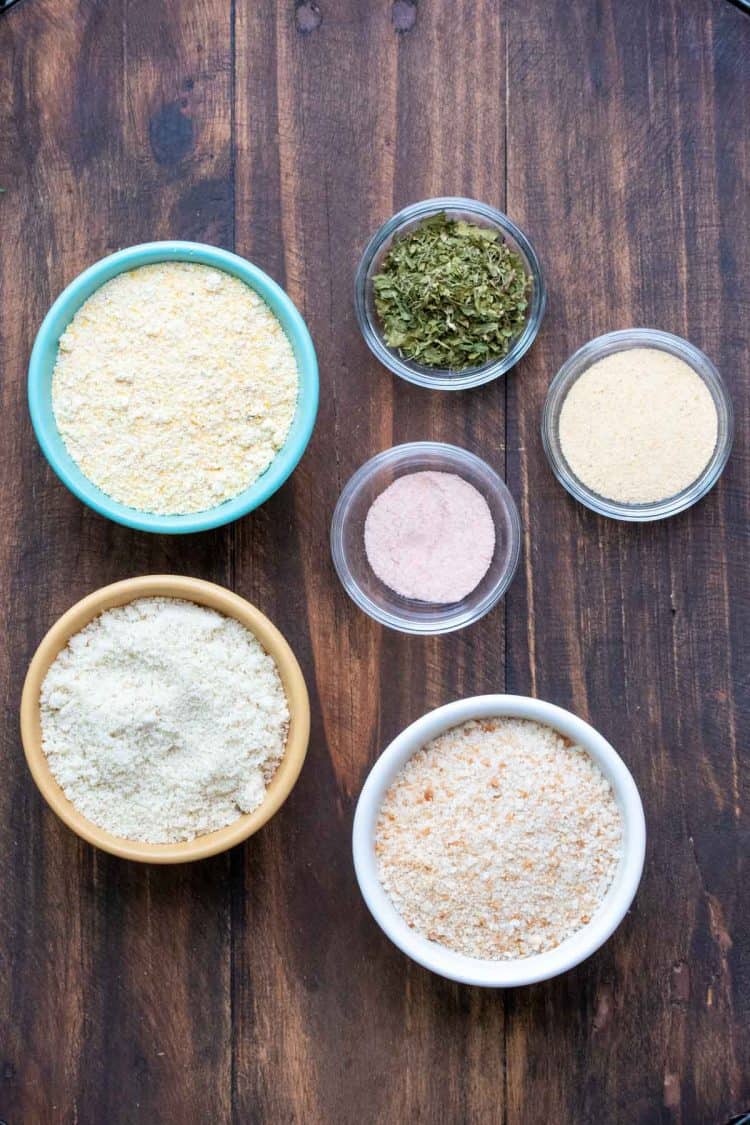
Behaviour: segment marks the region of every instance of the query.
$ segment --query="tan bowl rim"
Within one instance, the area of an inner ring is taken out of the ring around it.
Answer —
[[[189,862],[218,854],[246,840],[269,820],[288,797],[299,775],[307,752],[310,728],[309,698],[301,669],[287,641],[273,623],[253,605],[226,588],[204,580],[172,575],[148,575],[120,581],[96,590],[75,604],[57,620],[41,641],[30,664],[23,687],[20,711],[21,738],[28,766],[42,795],[54,812],[77,835],[106,852],[129,860],[157,864],[171,864]],[[84,817],[66,796],[52,774],[42,747],[39,703],[41,686],[52,662],[74,634],[107,609],[149,596],[175,597],[205,605],[241,622],[253,633],[276,662],[289,705],[290,723],[285,753],[260,807],[221,829],[188,841],[166,844],[152,844],[114,836]]]

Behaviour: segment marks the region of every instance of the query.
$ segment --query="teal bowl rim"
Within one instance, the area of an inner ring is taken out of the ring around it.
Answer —
[[[280,488],[296,467],[308,445],[316,420],[319,397],[319,379],[317,358],[309,330],[290,297],[265,272],[237,254],[206,244],[172,240],[146,243],[128,247],[100,259],[77,276],[54,301],[38,330],[31,354],[28,375],[28,397],[31,420],[39,444],[52,469],[71,492],[92,509],[116,523],[142,531],[165,534],[185,534],[207,530],[233,522],[261,505]],[[59,338],[81,305],[103,284],[120,273],[146,265],[169,260],[194,262],[209,265],[235,276],[255,290],[277,316],[293,348],[299,372],[299,393],[295,415],[287,439],[266,470],[251,486],[233,498],[206,511],[177,515],[161,515],[138,511],[113,499],[86,478],[69,454],[55,423],[51,400],[51,379]]]

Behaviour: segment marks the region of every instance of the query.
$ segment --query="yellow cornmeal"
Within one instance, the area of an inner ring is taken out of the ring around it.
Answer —
[[[207,510],[233,497],[252,484],[268,466],[286,438],[295,412],[299,379],[292,347],[274,313],[251,288],[232,276],[202,264],[170,262],[141,267],[119,275],[96,291],[81,307],[60,340],[52,384],[52,403],[58,429],[72,458],[87,477],[112,498],[135,509],[158,514],[182,514]]]
[[[711,393],[699,375],[681,358],[657,348],[631,348],[610,354],[592,364],[574,383],[563,402],[558,425],[562,452],[571,470],[587,488],[615,502],[630,504],[654,502],[672,497],[693,483],[704,470],[714,452],[718,431],[718,415]]]

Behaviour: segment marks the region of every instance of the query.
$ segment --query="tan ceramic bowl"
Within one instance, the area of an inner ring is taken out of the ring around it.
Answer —
[[[188,577],[157,575],[128,579],[99,589],[76,604],[59,619],[42,640],[31,662],[23,688],[20,717],[23,746],[31,773],[44,798],[64,823],[82,838],[105,851],[130,860],[161,864],[189,862],[223,852],[250,837],[278,810],[294,786],[306,755],[310,726],[309,700],[304,680],[296,658],[281,633],[261,612],[239,596],[217,585]],[[170,844],[151,844],[117,837],[103,830],[82,815],[68,799],[50,771],[42,746],[39,702],[41,685],[51,664],[70,638],[103,611],[146,596],[175,597],[195,602],[237,619],[253,633],[276,662],[289,705],[290,725],[285,753],[261,806],[252,813],[243,815],[226,827],[188,841]]]

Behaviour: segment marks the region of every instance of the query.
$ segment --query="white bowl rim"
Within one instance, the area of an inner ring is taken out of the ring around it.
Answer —
[[[381,929],[402,952],[424,967],[450,980],[487,987],[515,987],[550,979],[573,968],[600,948],[616,929],[630,907],[641,879],[645,856],[646,831],[644,814],[639,792],[627,766],[607,740],[585,721],[556,705],[532,697],[498,694],[460,699],[428,712],[401,732],[380,755],[366,779],[356,807],[353,828],[353,854],[356,877],[367,906]],[[534,720],[552,726],[588,752],[610,781],[623,819],[623,856],[610,889],[591,922],[554,949],[522,960],[496,962],[473,958],[452,951],[414,932],[400,916],[379,882],[373,844],[377,817],[383,798],[395,775],[418,748],[444,731],[472,718],[511,717]]]

